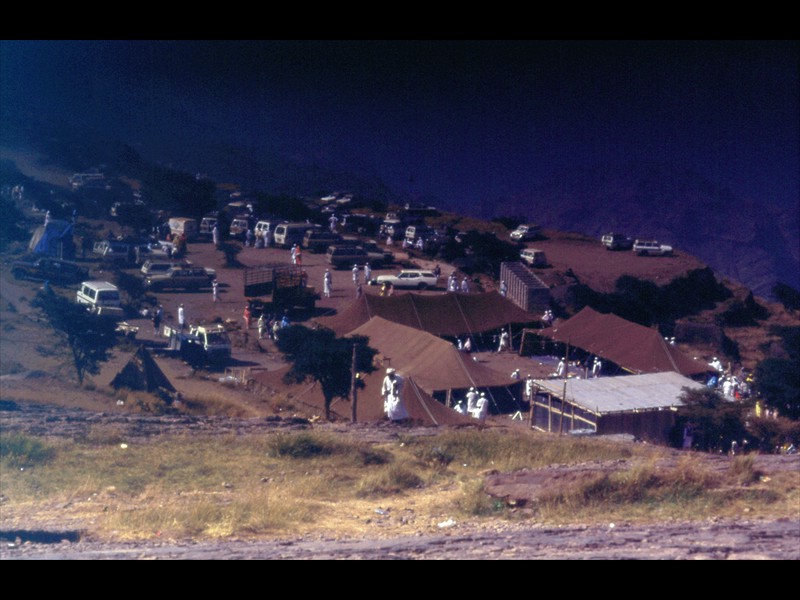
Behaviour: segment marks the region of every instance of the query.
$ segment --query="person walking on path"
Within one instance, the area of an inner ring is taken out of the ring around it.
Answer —
[[[352,270],[352,275],[354,287],[359,285],[359,268],[357,264],[354,264]]]
[[[267,323],[264,313],[262,312],[257,322],[258,334],[258,339],[263,339],[265,331],[266,331]]]
[[[371,273],[372,275],[371,267],[369,263],[365,263],[364,267],[365,283],[365,284],[369,284],[369,283],[371,279]]]
[[[180,303],[178,310],[178,321],[179,331],[183,332],[186,323],[185,318],[185,314],[184,305]]]
[[[249,330],[250,328],[252,315],[250,306],[249,304],[245,307],[243,315],[245,323],[245,330]]]
[[[160,325],[163,318],[163,306],[159,305],[157,309],[154,311],[153,318],[153,325],[154,333],[155,337],[159,337]]]
[[[327,299],[331,297],[332,285],[332,276],[329,269],[326,269],[323,278],[323,287],[324,295]]]
[[[212,292],[213,302],[219,302],[218,289],[218,282],[215,278],[212,282]]]

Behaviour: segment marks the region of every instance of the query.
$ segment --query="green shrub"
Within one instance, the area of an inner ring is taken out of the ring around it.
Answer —
[[[48,446],[40,440],[25,435],[17,434],[0,436],[0,457],[12,467],[29,467],[44,464],[50,461],[55,457],[56,453],[54,448]]]
[[[339,443],[321,436],[310,433],[300,433],[298,434],[289,434],[276,436],[269,441],[270,454],[275,457],[286,457],[298,459],[306,459],[332,455],[340,451],[341,447]]]

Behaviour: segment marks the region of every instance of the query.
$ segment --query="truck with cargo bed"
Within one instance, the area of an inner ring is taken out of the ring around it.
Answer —
[[[245,267],[243,273],[244,295],[248,301],[255,317],[264,312],[269,313],[281,313],[291,309],[313,310],[320,296],[314,287],[308,285],[308,274],[301,266],[279,263],[273,263],[262,265]]]

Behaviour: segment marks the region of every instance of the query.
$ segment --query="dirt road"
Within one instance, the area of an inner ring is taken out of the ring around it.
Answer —
[[[800,560],[800,520],[774,521],[717,521],[698,523],[673,523],[654,526],[619,525],[556,527],[531,525],[521,526],[496,526],[493,530],[462,528],[457,524],[446,533],[387,539],[352,539],[346,540],[299,538],[283,540],[164,543],[102,543],[85,540],[47,544],[4,540],[0,549],[0,560],[132,560],[155,559],[204,560],[372,560],[397,559],[440,560],[571,560],[600,559],[684,560],[689,559]]]

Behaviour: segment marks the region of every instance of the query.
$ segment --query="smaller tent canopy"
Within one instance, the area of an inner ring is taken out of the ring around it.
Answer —
[[[73,227],[70,222],[62,220],[50,220],[47,225],[43,225],[37,228],[31,238],[29,245],[29,251],[39,254],[44,254],[52,256],[66,257],[70,257],[74,256]]]
[[[673,346],[666,343],[658,331],[624,319],[616,315],[600,313],[587,306],[570,319],[536,333],[540,335],[579,348],[617,364],[621,367],[636,374],[674,371],[686,376],[700,375],[708,372],[709,368],[705,363],[692,359]]]
[[[152,392],[162,389],[172,393],[177,391],[146,349],[142,345],[109,384],[116,389],[123,387],[131,389]]]

